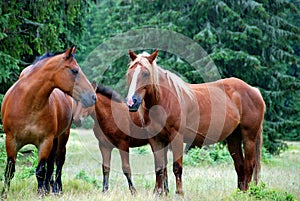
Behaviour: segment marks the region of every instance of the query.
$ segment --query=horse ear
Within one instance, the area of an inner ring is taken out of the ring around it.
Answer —
[[[137,55],[131,50],[129,50],[129,56],[132,62],[133,61],[137,58]]]
[[[91,82],[92,87],[96,90],[98,85],[97,84],[95,80],[93,80],[92,84]]]
[[[76,51],[76,47],[73,45],[72,47],[67,50],[66,51],[65,53],[66,57],[64,58],[68,59],[71,58],[75,55]]]
[[[155,50],[151,55],[147,57],[148,61],[152,64],[155,59],[157,58],[158,54],[158,50]]]

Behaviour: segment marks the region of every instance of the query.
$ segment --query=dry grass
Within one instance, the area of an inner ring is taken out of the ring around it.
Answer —
[[[191,167],[185,166],[183,174],[183,183],[185,194],[184,198],[175,195],[175,184],[171,166],[171,152],[169,158],[169,167],[168,165],[169,176],[170,194],[167,196],[157,197],[152,193],[155,182],[154,172],[153,157],[151,153],[140,155],[131,150],[131,162],[133,177],[133,181],[138,192],[135,196],[131,195],[128,189],[127,182],[122,172],[120,158],[118,151],[114,149],[112,157],[112,164],[110,178],[110,191],[104,195],[101,191],[102,178],[101,161],[101,156],[97,142],[91,130],[75,130],[72,134],[68,143],[66,160],[63,171],[63,181],[64,193],[60,196],[49,195],[41,199],[37,199],[36,192],[37,182],[35,176],[22,180],[13,178],[9,195],[9,200],[115,200],[123,200],[121,201],[132,200],[235,200],[232,196],[236,191],[236,177],[233,164],[204,165],[200,167]],[[300,171],[300,143],[293,143],[288,151],[279,156],[272,159],[267,163],[262,164],[261,180],[270,188],[280,191],[285,191],[294,195],[296,199],[300,199],[300,179],[299,175]],[[78,177],[79,173],[84,173],[85,177]],[[17,165],[17,172],[21,168]],[[1,190],[3,185],[1,182],[0,188]]]

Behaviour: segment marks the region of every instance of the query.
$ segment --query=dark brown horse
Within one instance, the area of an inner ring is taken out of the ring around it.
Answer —
[[[88,115],[92,116],[95,122],[93,130],[95,135],[99,142],[99,148],[101,152],[103,161],[102,160],[103,180],[103,192],[107,192],[109,185],[109,179],[111,155],[112,149],[115,148],[119,149],[122,163],[122,170],[127,179],[130,190],[132,194],[136,191],[131,178],[131,170],[129,162],[129,148],[142,146],[148,144],[148,135],[145,129],[142,128],[143,123],[138,113],[129,113],[126,105],[122,101],[122,96],[107,87],[101,86],[97,86],[96,83],[92,83],[96,90],[97,97],[97,101],[94,107],[84,108],[80,111],[80,105],[73,118],[75,125],[80,126],[82,125],[84,119],[86,119]],[[164,183],[166,191],[168,192],[167,173],[165,173]]]
[[[164,149],[166,145],[171,144],[173,155],[173,170],[176,180],[176,193],[183,194],[182,185],[182,166],[183,142],[199,146],[215,143],[226,139],[230,153],[233,159],[238,179],[238,188],[242,190],[247,190],[253,174],[255,182],[258,182],[258,173],[260,169],[260,158],[262,142],[262,125],[264,117],[265,106],[264,101],[258,89],[252,87],[237,78],[230,78],[203,84],[190,84],[186,83],[176,75],[159,67],[156,63],[157,51],[150,55],[146,53],[138,55],[129,50],[131,61],[127,72],[129,87],[127,98],[127,104],[130,111],[135,111],[139,110],[143,115],[146,127],[151,135],[149,141],[153,151],[155,159],[156,183],[155,189],[159,193],[164,191],[162,183],[163,174],[163,170],[166,166],[164,156],[160,150]]]
[[[18,150],[27,144],[33,144],[38,148],[39,152],[38,165],[36,171],[36,175],[38,183],[38,194],[43,196],[44,192],[43,186],[45,179],[46,163],[52,149],[54,140],[67,133],[71,123],[72,117],[72,108],[64,93],[66,93],[82,103],[85,108],[95,104],[96,98],[95,92],[91,85],[81,70],[74,57],[76,47],[72,47],[61,54],[46,54],[38,59],[29,67],[23,72],[19,79],[7,92],[4,97],[1,109],[4,130],[6,134],[6,143],[7,161],[4,186],[1,197],[5,198],[10,185],[10,182],[14,175],[16,158]],[[51,95],[55,88],[59,88],[63,93],[59,92],[55,95]]]

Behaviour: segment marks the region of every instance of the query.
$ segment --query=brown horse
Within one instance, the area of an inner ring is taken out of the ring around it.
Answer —
[[[45,178],[45,167],[48,158],[53,146],[54,139],[68,132],[72,118],[72,107],[65,97],[65,93],[71,96],[82,103],[85,108],[95,104],[96,98],[95,92],[91,85],[81,70],[74,57],[76,49],[74,46],[64,52],[59,54],[46,54],[38,59],[21,75],[19,80],[8,90],[4,97],[1,109],[4,130],[6,134],[6,143],[7,161],[4,186],[1,197],[5,198],[10,185],[10,182],[14,175],[16,158],[18,150],[27,144],[33,144],[39,149],[38,164],[36,171],[36,175],[38,183],[38,194],[43,196],[44,192],[43,185]],[[55,88],[58,88],[64,92],[59,95],[50,96]]]
[[[107,192],[109,185],[109,179],[111,155],[112,149],[116,147],[119,151],[121,158],[123,172],[127,179],[130,191],[133,195],[136,191],[131,178],[131,170],[129,162],[129,148],[142,146],[148,144],[148,135],[145,129],[142,128],[143,123],[138,113],[129,113],[126,105],[122,101],[122,96],[107,87],[101,86],[97,86],[96,83],[92,83],[96,90],[97,100],[95,107],[83,108],[80,111],[80,102],[77,110],[74,115],[73,119],[76,126],[81,126],[84,120],[90,115],[93,117],[95,123],[93,130],[95,135],[99,142],[99,148],[101,152],[103,161],[102,163],[103,177],[103,192]],[[168,191],[167,173],[165,173],[164,183],[166,191]]]
[[[127,104],[130,111],[135,111],[139,110],[143,115],[146,127],[151,136],[149,141],[153,151],[155,159],[156,183],[155,189],[159,193],[164,191],[162,184],[163,176],[162,170],[166,167],[164,156],[160,150],[164,149],[167,144],[171,144],[173,155],[173,170],[176,180],[176,193],[183,194],[181,177],[182,175],[182,164],[183,142],[199,146],[215,143],[226,139],[230,153],[233,159],[238,179],[238,188],[242,190],[247,190],[253,174],[256,184],[258,181],[258,173],[260,169],[260,158],[262,142],[262,125],[264,117],[265,106],[264,101],[258,89],[252,87],[237,78],[230,78],[203,84],[190,84],[186,83],[176,75],[159,67],[156,62],[158,50],[151,54],[145,53],[137,55],[133,52],[129,50],[129,54],[131,61],[127,73],[129,88],[127,99]],[[242,143],[243,143],[244,154],[242,150]]]

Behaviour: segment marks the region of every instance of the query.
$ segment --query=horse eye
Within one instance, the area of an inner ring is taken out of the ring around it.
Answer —
[[[71,71],[73,75],[77,75],[79,71],[78,70],[77,68],[73,68],[75,69],[71,69]]]
[[[142,75],[143,77],[147,77],[151,74],[150,73],[146,71],[147,72],[143,72]]]

